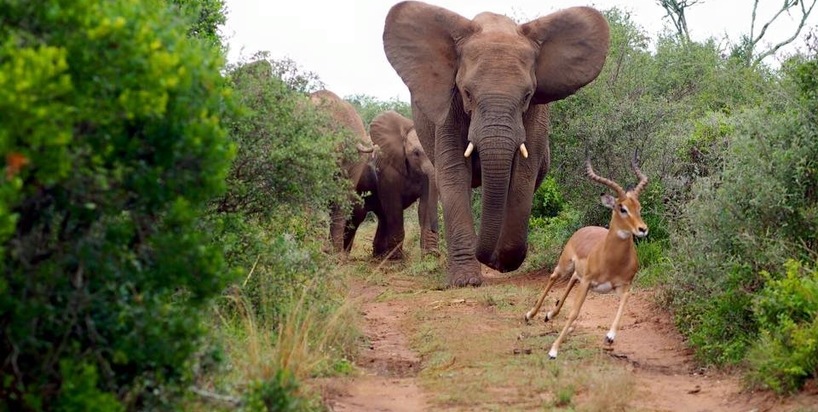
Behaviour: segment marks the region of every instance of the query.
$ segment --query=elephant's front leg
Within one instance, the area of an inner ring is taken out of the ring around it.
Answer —
[[[381,197],[381,212],[378,216],[378,224],[375,236],[373,240],[373,254],[378,257],[386,258],[394,260],[399,260],[403,258],[403,243],[405,236],[403,213],[403,208],[400,199],[400,191],[388,192],[384,187],[378,190]]]
[[[346,223],[346,218],[341,208],[334,204],[331,205],[330,218],[330,239],[333,251],[336,252],[340,252],[344,250],[344,230]]]
[[[351,216],[344,227],[343,240],[344,249],[346,253],[350,253],[353,246],[354,239],[358,228],[365,219],[367,214],[367,210],[364,207],[357,206],[353,207]]]
[[[434,181],[435,177],[434,173],[424,182],[421,196],[418,205],[418,214],[421,230],[420,236],[421,248],[422,255],[434,254],[438,254],[438,231],[439,231],[437,206],[438,202],[438,192]]]
[[[471,206],[471,184],[472,180],[471,165],[471,158],[464,158],[465,144],[452,136],[438,134],[436,144],[436,166],[437,185],[443,206],[449,266],[448,271],[448,286],[460,287],[469,285],[478,286],[482,283],[480,265],[475,256],[476,237]]]

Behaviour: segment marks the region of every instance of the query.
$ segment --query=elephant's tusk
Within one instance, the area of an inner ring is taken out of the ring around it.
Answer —
[[[523,157],[524,158],[528,158],[528,152],[526,148],[524,143],[522,143],[519,149]]]
[[[471,154],[473,152],[474,146],[472,142],[469,142],[469,143],[464,153],[464,157],[466,157],[468,158]]]

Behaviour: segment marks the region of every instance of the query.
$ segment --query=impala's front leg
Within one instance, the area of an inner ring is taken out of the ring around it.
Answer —
[[[626,304],[629,297],[630,284],[623,286],[615,288],[617,293],[621,296],[619,306],[614,320],[610,329],[606,335],[605,339],[605,343],[609,345],[613,344],[617,331],[619,327],[624,310]]]

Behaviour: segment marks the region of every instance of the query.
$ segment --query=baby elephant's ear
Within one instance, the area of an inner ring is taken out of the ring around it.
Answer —
[[[412,96],[413,103],[431,120],[440,126],[446,119],[452,99],[458,60],[456,42],[473,33],[474,27],[471,21],[446,9],[415,1],[406,1],[397,4],[391,8],[386,18],[383,35],[384,49],[387,59],[407,86]]]
[[[522,33],[541,46],[535,69],[537,80],[537,90],[531,102],[539,104],[559,100],[569,96],[596,78],[601,71],[608,53],[609,43],[609,26],[603,15],[594,9],[587,7],[571,7],[534,20],[521,26]]]

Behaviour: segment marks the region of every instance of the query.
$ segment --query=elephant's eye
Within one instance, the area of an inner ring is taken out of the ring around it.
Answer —
[[[464,89],[464,94],[466,98],[469,103],[472,101],[472,96],[471,92],[467,89]]]

